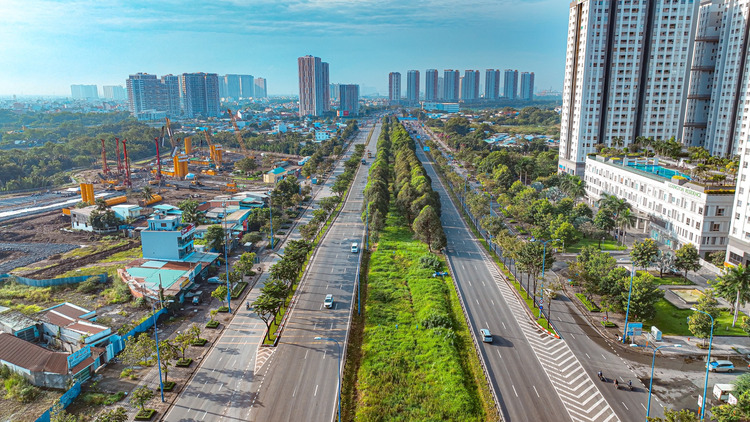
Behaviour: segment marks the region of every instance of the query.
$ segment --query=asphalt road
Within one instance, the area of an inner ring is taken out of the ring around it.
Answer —
[[[496,267],[463,221],[423,151],[417,152],[433,182],[433,188],[441,194],[442,220],[448,242],[447,256],[450,261],[469,316],[470,329],[477,333],[480,328],[489,328],[496,340],[492,343],[480,343],[479,350],[487,364],[490,380],[498,394],[502,414],[504,421],[614,421],[619,420],[577,358],[564,341],[553,338],[539,329],[526,314],[525,306],[504,280]],[[425,133],[419,131],[420,136],[425,137]]]
[[[343,350],[333,341],[313,339],[318,336],[337,340],[342,349],[345,345],[350,322],[351,310],[356,308],[355,279],[359,263],[359,253],[351,253],[351,244],[356,242],[361,248],[364,232],[364,226],[361,220],[361,209],[369,164],[360,166],[347,201],[314,255],[299,291],[298,299],[274,355],[253,381],[250,390],[256,400],[250,410],[249,421],[331,421],[336,413],[339,369]],[[380,129],[379,123],[373,134],[368,150],[374,153]],[[333,309],[323,308],[323,302],[326,294],[333,294],[335,302]],[[368,130],[362,130],[355,143],[364,143],[367,138]],[[343,171],[343,166],[339,166],[334,173],[336,175]]]
[[[273,396],[260,397],[260,387],[270,384],[262,382],[269,377],[268,370],[269,364],[274,361],[274,348],[259,348],[266,327],[254,312],[245,310],[243,304],[237,303],[232,306],[241,306],[190,382],[181,393],[165,416],[165,421],[217,421],[278,420],[271,416],[262,416],[257,420],[258,415],[277,408],[280,412],[287,404],[275,401]],[[333,407],[332,401],[337,385],[336,369],[335,365],[325,373],[328,380],[326,401],[321,400],[321,407],[330,412]],[[246,299],[252,303],[267,280],[269,275],[266,270]],[[330,188],[335,180],[332,176],[315,194],[316,201],[332,194]],[[363,143],[366,139],[370,129],[362,127],[355,142]],[[331,315],[341,315],[343,297],[337,297],[337,304]],[[306,224],[311,217],[313,206],[304,213],[299,224]],[[351,260],[354,255],[349,252],[351,241],[344,251],[341,247],[339,253],[346,252],[346,259]],[[265,266],[269,267],[280,258],[275,252]],[[334,176],[343,171],[343,160],[336,165]],[[300,239],[298,230],[294,230],[288,240]],[[316,297],[314,303],[322,306],[323,297]],[[326,350],[327,344],[318,344],[321,351]],[[287,331],[282,338],[283,343],[291,331]],[[279,251],[283,254],[283,245]]]

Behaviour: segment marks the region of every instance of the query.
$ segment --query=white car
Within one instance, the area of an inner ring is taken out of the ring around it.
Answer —
[[[334,302],[333,295],[331,294],[327,294],[324,300],[324,307],[329,309],[333,307]]]

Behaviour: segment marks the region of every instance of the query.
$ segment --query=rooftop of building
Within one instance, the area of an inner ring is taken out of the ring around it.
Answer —
[[[8,328],[13,331],[19,331],[34,325],[36,325],[36,321],[23,314],[18,311],[5,307],[0,306],[0,324]]]
[[[39,313],[39,319],[59,327],[63,327],[87,335],[94,335],[105,331],[110,328],[87,320],[95,316],[92,312],[67,302],[43,311]]]
[[[273,169],[268,172],[270,174],[279,175],[283,174],[287,171],[286,169],[281,167],[278,167]]]
[[[26,341],[7,333],[0,333],[0,359],[33,372],[47,372],[59,374],[68,374],[67,353],[54,352],[32,343]]]

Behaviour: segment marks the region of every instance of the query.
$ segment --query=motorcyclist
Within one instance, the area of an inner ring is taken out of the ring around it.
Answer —
[[[603,379],[603,374],[601,370],[599,371],[598,372],[598,376],[600,380]]]
[[[619,389],[619,383],[617,379],[615,379],[614,382],[615,387],[618,389]]]
[[[631,391],[632,391],[633,387],[632,384],[632,380],[629,380],[628,382],[628,386]]]

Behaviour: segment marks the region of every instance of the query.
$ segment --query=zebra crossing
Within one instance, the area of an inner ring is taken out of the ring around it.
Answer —
[[[586,372],[565,341],[551,336],[545,332],[526,316],[528,311],[502,276],[496,266],[489,265],[490,273],[509,307],[513,310],[513,314],[532,348],[537,358],[559,396],[571,419],[576,422],[619,422],[620,420],[605,399],[591,378]]]

